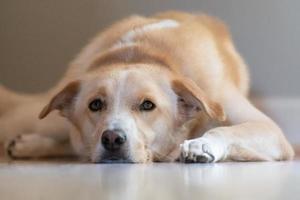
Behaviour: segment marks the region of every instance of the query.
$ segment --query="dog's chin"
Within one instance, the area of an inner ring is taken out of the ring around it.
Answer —
[[[95,163],[110,164],[126,163],[129,164],[135,163],[133,161],[129,159],[115,158],[111,157],[113,158],[108,158],[102,159]]]
[[[90,161],[93,163],[149,163],[153,162],[152,154],[148,152],[139,152],[141,153],[135,156],[130,156],[129,152],[115,151],[117,152],[109,152],[105,151],[103,152],[102,152],[96,156],[92,157],[90,157]]]

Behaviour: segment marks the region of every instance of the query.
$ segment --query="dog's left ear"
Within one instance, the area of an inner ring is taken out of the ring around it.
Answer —
[[[62,90],[52,98],[48,105],[45,106],[39,115],[39,118],[42,119],[46,117],[50,112],[56,109],[57,110],[59,110],[61,115],[65,117],[68,117],[70,113],[72,104],[73,104],[74,100],[74,99],[79,91],[80,87],[80,81],[74,81],[64,86],[66,87]]]
[[[178,98],[178,105],[179,113],[185,117],[187,119],[189,119],[197,115],[197,113],[201,110],[205,111],[210,118],[216,120],[221,121],[225,121],[226,117],[222,107],[220,104],[209,99],[202,89],[195,84],[192,80],[185,78],[179,78],[172,81],[172,87],[173,91],[177,94]]]

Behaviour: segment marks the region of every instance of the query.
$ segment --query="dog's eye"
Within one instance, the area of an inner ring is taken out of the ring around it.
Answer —
[[[156,108],[154,107],[156,107],[154,103],[148,100],[147,100],[143,101],[143,102],[140,106],[140,110],[143,111],[150,111],[154,109]]]
[[[104,105],[101,99],[96,99],[92,101],[91,101],[89,105],[89,109],[94,112],[99,111],[103,109]]]

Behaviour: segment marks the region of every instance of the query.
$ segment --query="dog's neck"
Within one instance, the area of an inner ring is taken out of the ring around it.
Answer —
[[[126,46],[119,48],[113,48],[103,53],[99,54],[89,67],[89,71],[96,69],[97,69],[102,66],[112,65],[117,64],[154,64],[162,66],[167,67],[174,64],[171,60],[166,53],[161,52],[157,49],[155,49],[152,47],[148,47],[144,45],[133,44],[133,45]]]

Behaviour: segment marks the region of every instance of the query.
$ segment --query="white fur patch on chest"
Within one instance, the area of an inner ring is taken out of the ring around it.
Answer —
[[[145,25],[134,29],[129,31],[122,36],[117,44],[114,45],[114,47],[118,47],[126,45],[130,45],[134,44],[134,38],[137,36],[142,34],[146,32],[162,29],[171,28],[175,28],[179,26],[179,23],[175,20],[167,19],[154,23]]]

